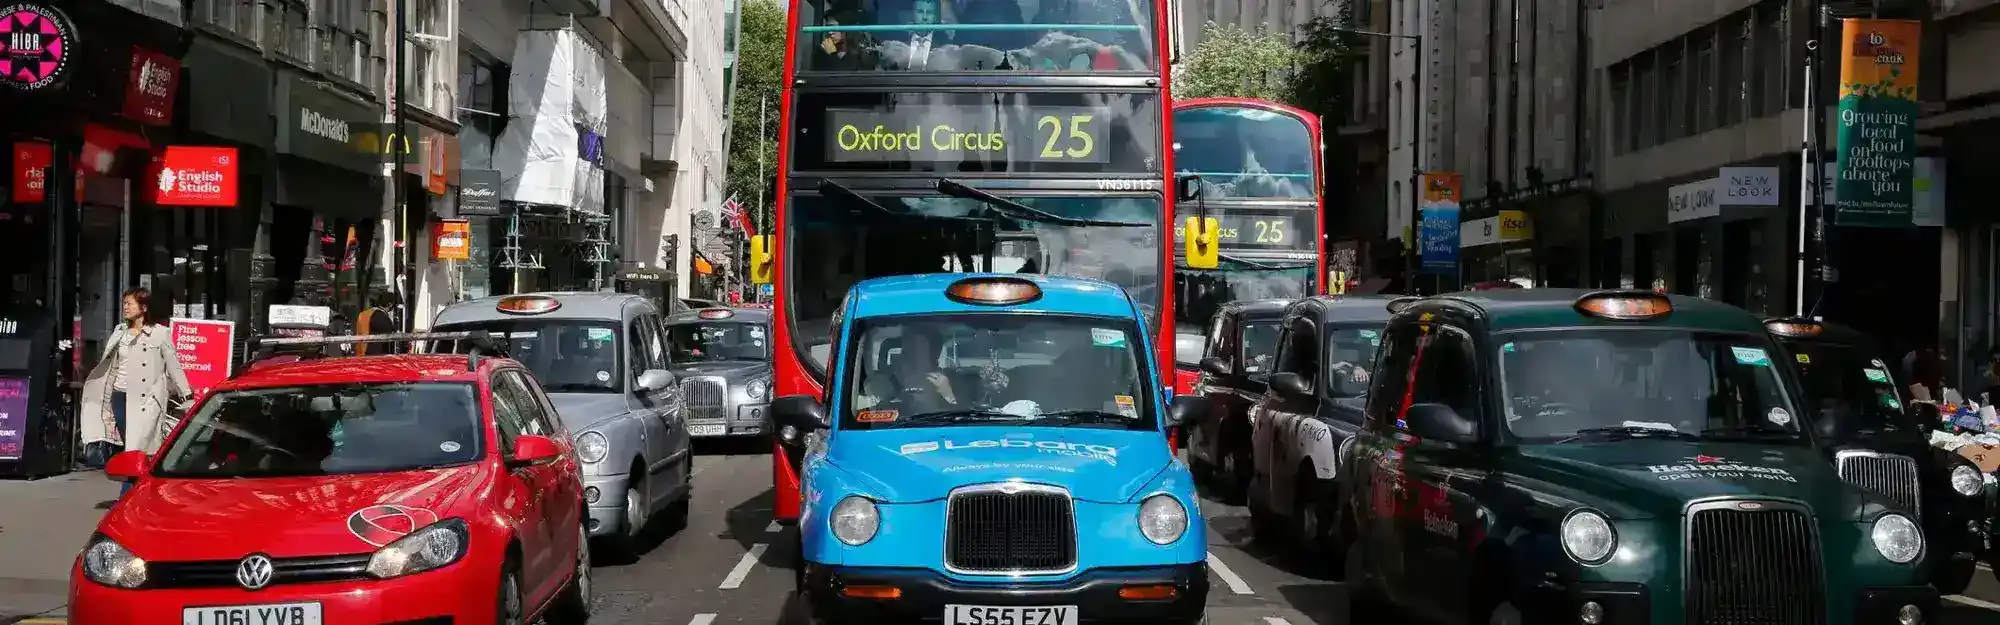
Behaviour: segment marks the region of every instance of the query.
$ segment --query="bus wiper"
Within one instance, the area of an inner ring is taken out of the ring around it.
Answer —
[[[892,209],[865,196],[846,186],[828,179],[822,179],[815,191],[823,196],[841,199],[859,204],[881,214],[893,217],[926,220],[969,221],[992,223],[994,220],[972,217],[963,217],[922,214],[905,210]]]
[[[885,427],[890,428],[924,425],[947,424],[1022,419],[1020,415],[985,409],[961,409],[923,413],[902,418]]]
[[[1089,226],[1122,227],[1150,227],[1149,223],[1069,218],[1057,215],[1002,197],[948,178],[938,178],[935,185],[938,192],[948,196],[976,200],[1009,217],[1032,222],[1076,227]]]
[[[1696,440],[1697,436],[1676,430],[1664,429],[1656,427],[1636,426],[1612,426],[1608,427],[1585,428],[1577,430],[1570,437],[1560,440],[1556,444],[1568,443],[1589,436],[1602,436],[1614,440],[1623,440],[1632,438],[1659,437],[1671,437],[1689,440]]]

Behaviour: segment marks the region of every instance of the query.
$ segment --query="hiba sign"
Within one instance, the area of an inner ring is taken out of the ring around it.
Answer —
[[[1718,216],[1720,212],[1720,205],[1717,195],[1718,177],[1672,186],[1669,190],[1667,221],[1673,223]]]
[[[37,91],[56,85],[64,78],[79,42],[76,28],[66,15],[55,7],[32,3],[0,4],[0,85],[24,91]]]

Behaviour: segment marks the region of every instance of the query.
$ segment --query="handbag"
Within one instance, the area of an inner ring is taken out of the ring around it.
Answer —
[[[84,445],[82,463],[86,468],[95,470],[103,468],[111,457],[123,451],[122,447],[107,441],[98,441]]]

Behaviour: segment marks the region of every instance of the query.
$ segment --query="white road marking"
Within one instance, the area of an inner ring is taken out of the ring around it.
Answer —
[[[702,613],[694,616],[689,623],[689,625],[709,625],[716,619],[718,615],[713,613]]]
[[[2000,611],[2000,604],[1996,604],[1991,602],[1959,595],[1951,595],[1943,597],[1945,600],[1967,606],[1975,607],[1993,611]]]
[[[1266,617],[1262,620],[1268,625],[1292,625],[1289,621],[1280,617]]]
[[[1247,583],[1216,556],[1211,551],[1206,554],[1206,563],[1224,582],[1235,595],[1254,595],[1253,591]]]
[[[765,531],[767,533],[777,533],[782,531],[781,525],[777,521],[773,520],[766,526]]]
[[[742,558],[728,574],[718,587],[720,589],[735,589],[741,586],[753,568],[759,563],[761,555],[769,548],[767,544],[760,543],[752,545]]]

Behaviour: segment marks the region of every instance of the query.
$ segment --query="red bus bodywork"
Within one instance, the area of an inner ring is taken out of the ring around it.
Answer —
[[[801,0],[789,0],[776,162],[776,206],[771,251],[774,320],[773,341],[774,396],[809,395],[826,402],[825,390],[801,360],[792,335],[786,265],[791,162],[796,114],[794,107],[799,55]],[[1169,62],[1170,38],[1167,28],[1155,27],[1155,67],[1161,107],[1161,140],[1163,216],[1169,228],[1175,227],[1172,115]],[[1160,249],[1161,259],[1158,330],[1153,338],[1163,384],[1173,384],[1173,301],[1174,236],[1163,233]],[[773,518],[782,523],[796,522],[800,516],[803,500],[799,462],[772,431]],[[1153,7],[1155,25],[1171,24],[1167,0],[1158,0]]]

